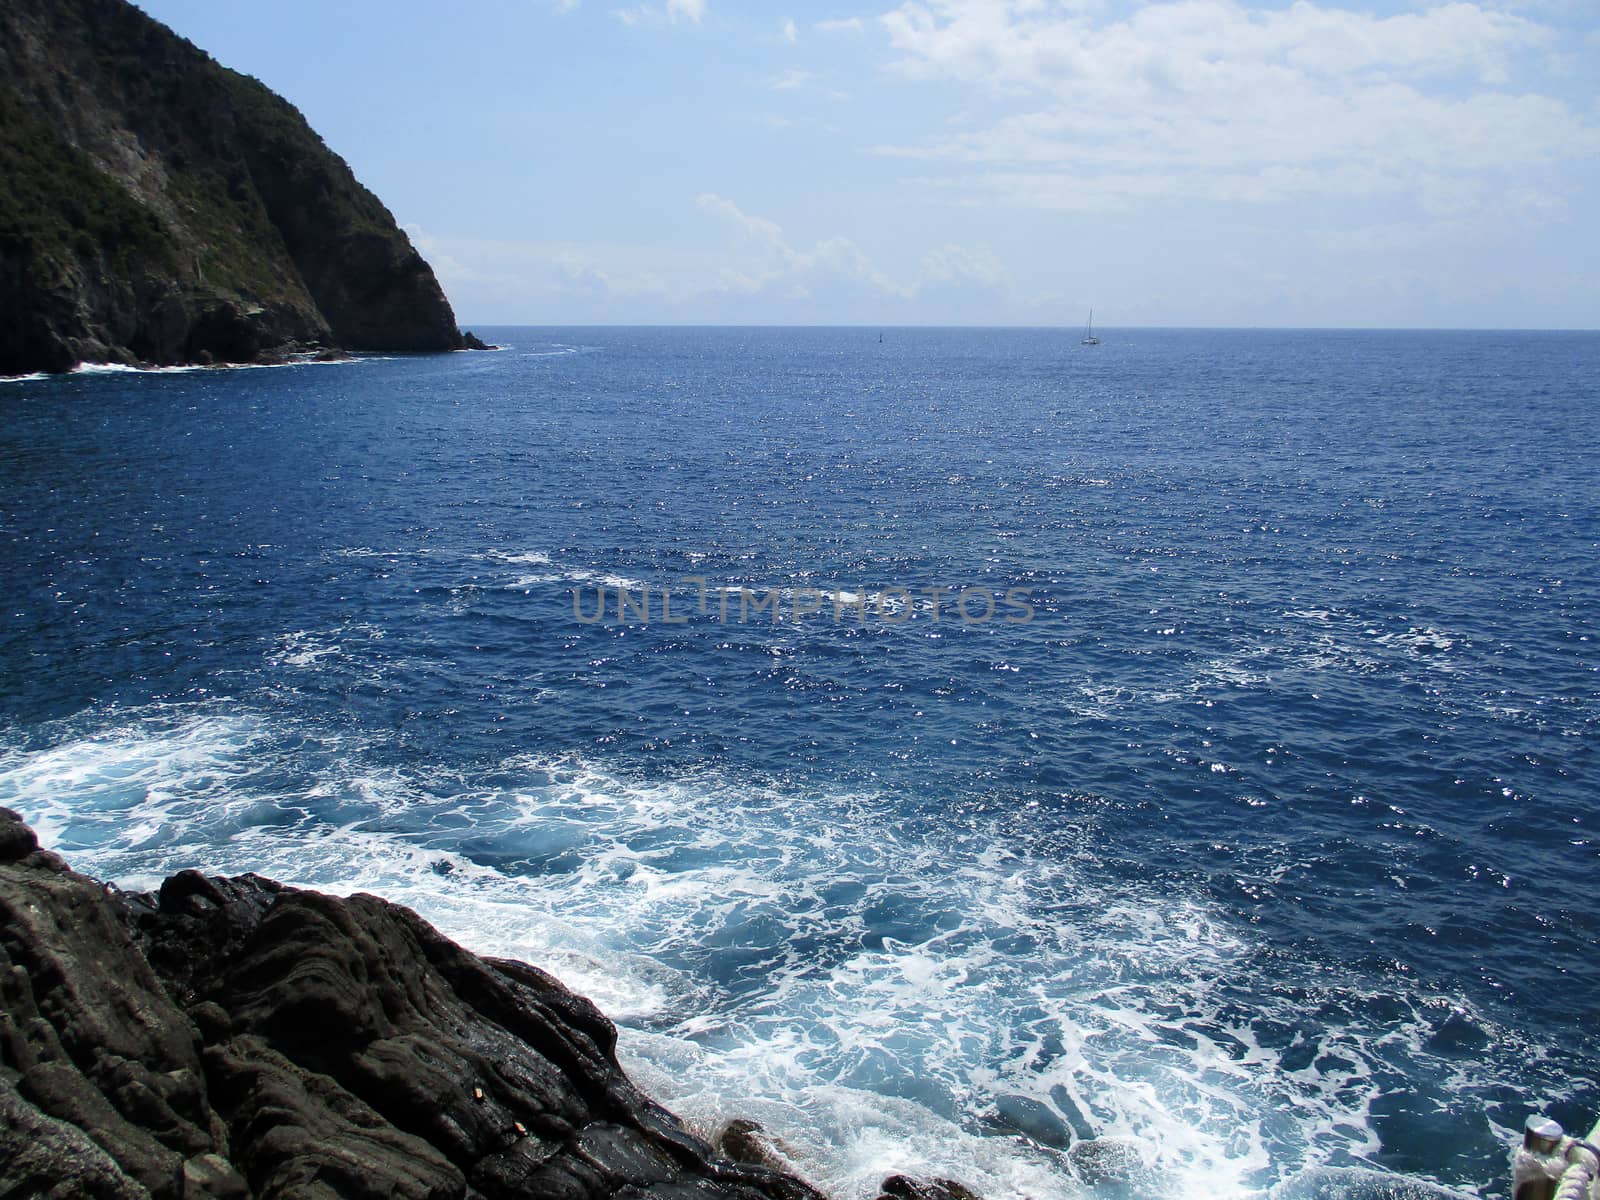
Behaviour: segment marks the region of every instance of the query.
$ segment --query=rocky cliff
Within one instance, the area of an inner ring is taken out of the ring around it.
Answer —
[[[453,944],[409,910],[363,894],[344,900],[289,888],[259,877],[212,878],[190,870],[170,878],[154,896],[127,896],[70,870],[10,810],[0,809],[0,1196],[148,1200],[368,1200],[513,1200],[822,1200],[816,1190],[785,1170],[782,1151],[749,1122],[733,1121],[713,1149],[631,1085],[614,1058],[615,1028],[594,1006],[533,966],[482,959]],[[960,1184],[892,1177],[879,1200],[976,1200]]]
[[[323,143],[292,106],[255,80],[225,68],[124,0],[0,0],[0,374],[66,369],[78,361],[171,362],[251,362],[300,349],[331,348],[370,351],[441,351],[465,347],[450,306],[431,270],[382,204]]]

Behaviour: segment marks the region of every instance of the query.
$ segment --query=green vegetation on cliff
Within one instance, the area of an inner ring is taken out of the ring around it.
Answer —
[[[78,361],[248,361],[303,348],[428,351],[460,348],[463,341],[439,284],[384,206],[323,143],[296,109],[257,81],[226,69],[124,0],[0,0],[0,373],[64,369]]]
[[[174,268],[177,262],[176,246],[159,220],[137,199],[96,166],[86,154],[61,140],[45,124],[30,116],[7,90],[0,88],[0,249],[14,253],[33,252],[57,261],[106,249],[119,259],[164,257]]]

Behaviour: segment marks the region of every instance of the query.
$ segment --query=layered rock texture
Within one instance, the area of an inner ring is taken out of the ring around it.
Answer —
[[[187,871],[169,878],[156,895],[129,895],[72,871],[11,811],[0,807],[0,1197],[111,1200],[602,1200],[824,1200],[792,1171],[785,1149],[751,1121],[730,1121],[713,1148],[631,1085],[614,1056],[616,1029],[591,1003],[527,963],[477,957],[448,940],[411,911],[365,894],[345,899],[289,888],[254,874],[228,879]],[[978,1200],[958,1182],[886,1178],[879,1200]]]
[[[778,1170],[734,1161],[711,1148],[631,1085],[614,1058],[615,1027],[590,1004],[538,969],[517,962],[481,959],[454,945],[412,912],[369,895],[338,900],[252,876],[220,880],[189,871],[170,878],[156,896],[125,896],[68,869],[14,814],[0,808],[0,1196],[119,1198],[544,1198],[654,1197],[660,1200],[819,1200],[810,1186]]]
[[[303,350],[442,351],[469,346],[434,275],[382,204],[321,141],[295,108],[255,80],[223,67],[124,0],[0,0],[0,374],[65,369],[80,361],[155,363],[259,361]]]

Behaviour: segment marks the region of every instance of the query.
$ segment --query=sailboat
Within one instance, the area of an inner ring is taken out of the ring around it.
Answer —
[[[1093,311],[1091,307],[1089,314],[1081,344],[1086,345],[1100,345],[1100,339],[1093,332]]]

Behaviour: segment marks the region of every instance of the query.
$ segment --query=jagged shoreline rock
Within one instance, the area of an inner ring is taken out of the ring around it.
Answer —
[[[268,362],[317,351],[432,352],[484,347],[460,329],[433,272],[383,205],[325,145],[295,108],[256,80],[227,69],[125,0],[0,0],[0,375],[64,371],[82,361],[150,365]]]
[[[409,1200],[599,1200],[822,1200],[822,1194],[772,1158],[776,1144],[743,1121],[715,1149],[637,1089],[617,1064],[614,1027],[590,1002],[527,963],[473,956],[409,910],[366,894],[339,899],[250,875],[227,879],[184,870],[151,895],[129,895],[74,872],[10,810],[0,809],[0,1195],[105,1200],[360,1200],[399,1197]],[[976,1200],[961,1184],[892,1178],[883,1185],[886,1200]]]

